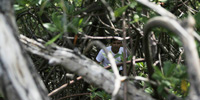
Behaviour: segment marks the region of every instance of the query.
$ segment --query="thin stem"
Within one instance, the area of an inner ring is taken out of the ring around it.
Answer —
[[[123,24],[122,22],[123,26],[122,24],[123,30],[123,72],[124,76],[127,76],[127,72],[126,59],[126,54],[127,56],[126,51],[126,39],[125,41],[126,33],[126,25],[125,16],[125,12],[124,10],[122,18],[123,20]],[[127,83],[125,80],[124,85],[124,100],[127,100]],[[122,8],[124,5],[124,0],[122,0]]]

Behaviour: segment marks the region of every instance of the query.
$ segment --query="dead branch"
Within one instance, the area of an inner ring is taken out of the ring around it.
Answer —
[[[111,93],[112,93],[114,89],[114,85],[115,79],[114,74],[103,68],[97,64],[93,61],[86,57],[72,50],[65,48],[60,47],[54,44],[50,45],[51,46],[46,47],[41,43],[40,43],[21,35],[20,37],[25,49],[30,52],[34,54],[38,55],[46,59],[48,59],[50,64],[61,64],[65,69],[75,73],[76,74],[82,76],[84,80],[88,82],[96,85],[104,89],[106,92]],[[128,83],[128,90],[127,92],[128,96],[128,100],[132,100],[133,98],[137,100],[141,99],[148,100],[152,100],[153,98],[137,89],[130,83]],[[123,88],[121,85],[119,92],[118,91],[118,95],[122,100],[123,96]]]

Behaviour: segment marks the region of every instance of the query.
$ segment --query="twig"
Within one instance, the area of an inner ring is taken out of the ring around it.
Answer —
[[[182,56],[184,52],[184,49],[183,48],[179,48],[180,53],[179,56],[177,64],[180,64]]]
[[[72,84],[76,81],[72,80],[68,83],[64,84],[58,88],[49,93],[48,96],[52,96],[59,92],[65,88],[70,84]],[[75,79],[77,80],[81,80],[82,78],[82,76],[80,76]]]
[[[154,85],[157,85],[157,83],[151,80],[149,80],[149,79],[144,77],[138,76],[130,77],[130,76],[125,79],[127,80],[132,80],[143,81],[148,82]]]
[[[123,30],[122,29],[118,29],[114,27],[114,26],[110,20],[109,21],[111,25],[111,26],[105,23],[98,17],[99,21],[104,25],[109,28],[114,30],[115,32],[118,31],[122,32]]]
[[[123,40],[123,38],[122,37],[114,36],[106,36],[108,37],[104,36],[106,37],[98,36],[94,36],[84,35],[84,37],[80,37],[80,39],[112,39]],[[70,37],[62,36],[65,38],[70,39],[74,39],[74,37]],[[126,37],[125,39],[130,39],[130,37]]]

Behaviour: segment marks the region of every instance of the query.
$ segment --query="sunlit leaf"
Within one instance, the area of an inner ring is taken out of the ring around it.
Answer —
[[[121,16],[123,12],[127,9],[128,6],[124,6],[122,7],[121,7],[114,11],[115,17],[117,17]]]
[[[140,17],[138,16],[140,15],[136,14],[134,16],[134,22],[138,22]]]
[[[145,91],[145,92],[149,94],[153,93],[153,90],[149,87],[150,88],[146,88]]]
[[[81,26],[82,22],[83,22],[83,18],[82,17],[79,21],[79,25],[77,26]]]
[[[15,10],[20,10],[24,8],[25,7],[15,4],[14,7]]]
[[[138,2],[133,1],[129,6],[129,7],[134,8],[136,7],[137,3]]]
[[[59,31],[54,24],[48,23],[44,23],[43,26],[48,30],[52,32]]]
[[[57,35],[46,43],[45,46],[47,46],[55,42],[58,38],[62,36],[62,33],[61,33]]]

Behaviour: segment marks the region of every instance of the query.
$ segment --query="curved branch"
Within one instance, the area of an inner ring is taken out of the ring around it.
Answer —
[[[148,1],[149,0],[135,0],[138,2],[152,9],[157,13],[162,16],[168,17],[173,19],[175,20],[178,18],[170,12],[160,6],[157,5],[153,3]],[[195,32],[193,32],[193,36],[199,41],[200,41],[200,36]],[[188,5],[184,4],[188,1],[184,1],[186,2],[181,1],[186,7]],[[179,4],[178,8],[180,6]]]
[[[149,45],[149,34],[153,27],[163,27],[168,29],[173,32],[180,37],[182,42],[183,42],[183,46],[185,51],[186,61],[188,68],[189,80],[191,84],[190,93],[189,97],[191,98],[189,99],[199,98],[200,96],[200,86],[199,88],[200,78],[197,76],[200,76],[200,68],[199,59],[194,39],[192,35],[193,31],[192,27],[193,25],[193,20],[189,19],[182,22],[182,25],[183,23],[184,27],[179,23],[178,24],[177,20],[166,17],[155,17],[148,21],[144,28],[144,39],[145,55],[149,72],[150,79],[152,79],[153,70],[152,65],[152,56],[151,51]]]
[[[165,16],[173,19],[177,19],[175,15],[174,15],[170,12],[163,8],[147,0],[135,0],[138,2],[152,9],[156,12],[162,16]]]

